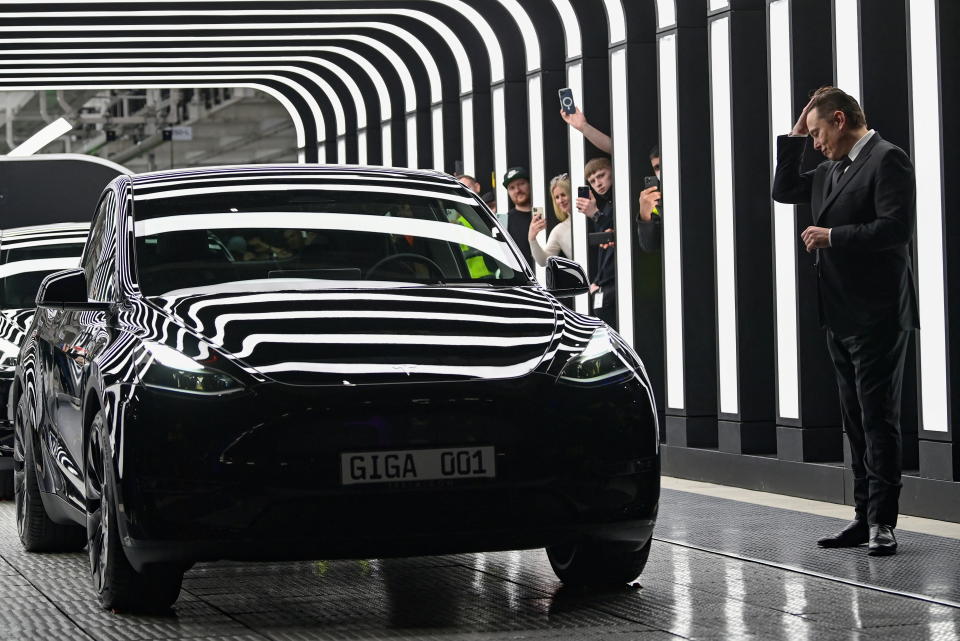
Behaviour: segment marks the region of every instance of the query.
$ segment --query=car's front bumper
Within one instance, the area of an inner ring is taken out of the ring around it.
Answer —
[[[128,555],[135,564],[173,560],[322,558],[440,553],[536,547],[584,539],[621,540],[643,545],[651,536],[659,495],[659,461],[655,422],[647,393],[634,381],[597,389],[559,387],[548,377],[536,375],[513,381],[302,389],[274,384],[216,400],[141,388],[125,409],[118,468],[121,524]],[[492,445],[496,452],[496,478],[348,486],[341,485],[340,453],[420,449]]]

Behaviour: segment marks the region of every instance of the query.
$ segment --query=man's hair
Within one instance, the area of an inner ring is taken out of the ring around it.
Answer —
[[[659,158],[660,156],[660,152],[659,145],[655,145],[650,149],[649,153],[649,157],[650,159],[655,158]]]
[[[812,108],[816,108],[818,117],[828,119],[834,112],[839,111],[843,112],[850,127],[858,128],[866,125],[866,117],[857,100],[840,89],[832,86],[823,86],[815,91],[812,96]]]
[[[598,157],[592,159],[586,163],[584,170],[584,177],[589,180],[592,175],[603,169],[611,169],[612,165],[610,159],[605,157]]]

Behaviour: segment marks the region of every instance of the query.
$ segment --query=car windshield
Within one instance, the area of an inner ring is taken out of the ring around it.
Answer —
[[[35,307],[35,300],[41,281],[49,274],[65,269],[78,267],[89,225],[85,223],[12,228],[0,231],[0,309],[26,309]]]
[[[226,284],[255,289],[351,287],[377,287],[417,285],[470,285],[511,286],[532,284],[521,267],[521,259],[508,244],[490,214],[465,196],[429,196],[418,190],[352,191],[291,185],[282,190],[250,188],[212,193],[178,195],[174,192],[134,193],[137,279],[141,290],[147,297]]]

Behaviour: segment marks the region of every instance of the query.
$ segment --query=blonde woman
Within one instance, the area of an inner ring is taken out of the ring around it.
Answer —
[[[571,209],[571,185],[568,175],[564,173],[553,178],[550,182],[550,192],[556,217],[559,222],[550,233],[545,247],[541,246],[536,237],[546,226],[545,218],[534,216],[531,220],[528,236],[532,254],[538,265],[546,266],[547,257],[561,255],[568,258],[572,256],[570,215]]]

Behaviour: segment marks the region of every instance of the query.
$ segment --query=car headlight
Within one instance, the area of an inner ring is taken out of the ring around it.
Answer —
[[[595,331],[590,340],[582,352],[573,358],[566,364],[558,377],[558,381],[569,384],[590,386],[610,384],[622,381],[634,375],[633,371],[619,354],[618,349],[612,342],[609,332],[606,328],[600,328]]]
[[[227,374],[207,367],[167,345],[150,341],[144,343],[154,357],[142,377],[142,383],[148,387],[201,395],[221,395],[239,391],[244,388],[241,383]]]

